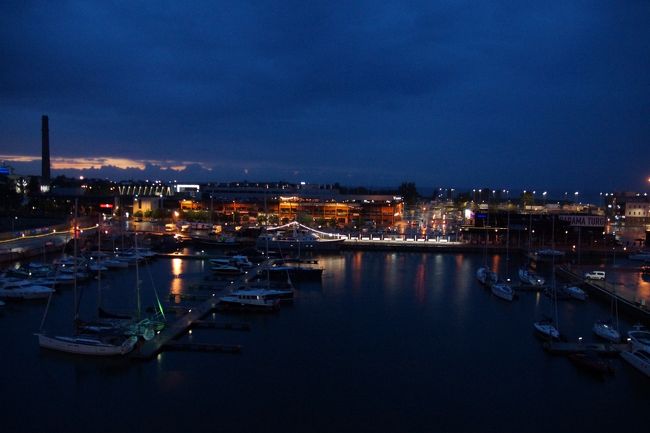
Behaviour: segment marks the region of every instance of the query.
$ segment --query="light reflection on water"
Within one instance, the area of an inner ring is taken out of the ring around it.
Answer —
[[[181,277],[183,269],[183,260],[180,258],[172,258],[171,261],[171,267],[173,278],[171,282],[171,288],[170,293],[175,294],[179,294],[183,293],[183,289],[184,285]]]
[[[562,357],[547,356],[533,336],[532,322],[552,304],[546,296],[525,292],[511,304],[497,299],[476,281],[475,270],[484,263],[482,254],[354,253],[317,257],[324,268],[322,290],[297,289],[296,302],[272,315],[225,316],[219,313],[210,318],[230,322],[251,322],[251,333],[198,330],[181,338],[200,343],[243,344],[243,354],[235,356],[198,353],[164,353],[152,362],[127,363],[126,368],[114,371],[98,370],[96,362],[55,355],[37,349],[32,333],[40,320],[44,305],[21,304],[4,312],[0,345],[9,348],[0,358],[0,381],[13,390],[0,398],[10,418],[3,419],[4,431],[48,431],[48,420],[64,420],[65,408],[75,407],[75,425],[64,425],[66,432],[79,433],[88,425],[109,425],[110,417],[97,410],[96,394],[121,395],[111,402],[111,413],[131,414],[135,406],[143,409],[124,419],[138,431],[168,431],[186,421],[178,413],[192,414],[192,431],[209,431],[217,417],[224,431],[268,431],[268,419],[273,418],[275,431],[511,431],[544,432],[564,430],[587,431],[632,431],[650,396],[644,378],[619,359],[614,359],[617,376],[601,382],[579,372]],[[205,275],[201,261],[160,259],[148,265],[163,298],[170,291],[187,291],[188,286]],[[584,303],[566,301],[558,303],[562,329],[572,340],[590,334],[594,320],[608,314],[610,306],[591,300]],[[107,273],[107,282],[112,283],[115,307],[133,297],[133,269]],[[61,291],[50,312],[70,324],[71,291]],[[475,395],[484,395],[491,401],[507,401],[510,409],[502,416],[495,416],[494,407]],[[592,412],[594,407],[606,407],[616,400],[617,411],[593,417],[572,416]],[[19,416],[26,400],[40,408],[41,417]],[[530,417],[551,400],[554,404],[554,416]],[[144,305],[151,304],[152,293],[144,289]],[[82,369],[79,377],[70,377],[76,366]],[[493,267],[505,263],[490,257]],[[179,400],[178,395],[202,397]],[[124,393],[125,386],[139,393]]]

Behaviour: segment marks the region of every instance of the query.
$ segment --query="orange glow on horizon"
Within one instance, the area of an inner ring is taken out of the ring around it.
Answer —
[[[200,166],[204,169],[212,171],[212,168],[200,162],[188,161],[164,160],[141,160],[125,158],[120,158],[103,156],[97,157],[51,157],[51,169],[58,170],[72,169],[79,170],[100,169],[106,167],[113,167],[121,169],[132,169],[145,170],[148,164],[158,167],[162,170],[183,171],[191,164]],[[0,160],[8,162],[40,162],[41,156],[25,155],[8,155],[0,154]]]

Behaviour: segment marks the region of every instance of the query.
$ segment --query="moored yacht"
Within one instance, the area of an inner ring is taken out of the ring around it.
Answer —
[[[619,332],[613,325],[610,320],[598,320],[594,325],[592,329],[595,334],[599,337],[612,342],[617,343],[621,341],[621,336]]]
[[[0,283],[0,298],[12,300],[25,300],[46,299],[55,291],[51,287],[35,284],[29,280],[11,279],[6,279]]]
[[[263,289],[257,289],[253,290],[236,290],[227,295],[220,298],[220,304],[227,308],[231,308],[254,311],[274,311],[278,309],[280,301],[275,294],[270,291]]]
[[[542,320],[534,323],[534,329],[536,333],[542,337],[549,339],[560,340],[560,333],[554,325],[552,321],[548,320]]]
[[[629,363],[650,378],[650,352],[645,351],[640,349],[629,351],[625,351],[621,352],[621,356]]]
[[[582,300],[584,300],[583,301],[587,299],[587,295],[585,291],[580,288],[576,286],[568,286],[564,288],[563,287],[563,292],[575,299]]]
[[[541,277],[535,273],[524,268],[520,268],[518,272],[519,279],[522,283],[527,284],[534,286],[543,286],[545,282],[544,278]]]
[[[646,330],[642,325],[635,325],[633,330],[628,331],[629,340],[634,348],[646,351],[648,353],[650,353],[650,332]]]
[[[486,267],[481,267],[476,271],[476,276],[480,283],[489,286],[497,283],[498,279],[498,275]]]
[[[504,300],[508,301],[512,301],[514,297],[514,291],[511,286],[503,282],[499,282],[491,285],[491,292],[496,296]]]
[[[240,275],[244,272],[238,267],[226,264],[214,264],[209,268],[213,273],[223,275]]]
[[[103,356],[124,355],[132,351],[137,342],[138,338],[134,336],[128,337],[114,336],[106,337],[91,335],[78,335],[70,337],[66,336],[48,336],[40,333],[35,335],[38,337],[40,347],[70,353],[85,355]]]

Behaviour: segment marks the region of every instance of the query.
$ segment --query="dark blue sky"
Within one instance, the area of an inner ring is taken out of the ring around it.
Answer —
[[[50,115],[52,157],[90,159],[98,167],[120,157],[146,165],[144,170],[107,168],[82,173],[119,178],[159,176],[189,180],[281,180],[371,185],[395,185],[408,179],[423,187],[436,186],[557,189],[647,190],[650,170],[650,1],[504,1],[482,2],[442,1],[404,2],[349,1],[213,2],[93,2],[89,1],[35,2],[23,0],[0,3],[0,157],[40,155],[40,115]],[[9,162],[23,171],[37,163]],[[178,172],[159,168],[187,167]]]

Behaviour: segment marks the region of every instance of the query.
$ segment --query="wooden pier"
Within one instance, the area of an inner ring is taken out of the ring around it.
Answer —
[[[184,343],[169,341],[162,347],[166,350],[178,351],[209,352],[214,352],[235,354],[240,353],[242,349],[240,345],[207,344],[195,343]]]
[[[132,358],[141,359],[151,359],[161,351],[170,341],[178,338],[183,334],[196,322],[215,309],[218,302],[218,298],[214,298],[206,301],[200,305],[190,308],[187,314],[167,326],[152,339],[146,342],[138,349],[130,353]]]
[[[248,323],[227,323],[219,322],[211,320],[198,320],[193,323],[193,328],[212,329],[228,330],[239,331],[250,331],[252,326]]]
[[[237,351],[241,351],[241,346],[207,345],[201,345],[190,343],[179,343],[175,341],[183,334],[193,327],[211,327],[214,329],[222,329],[245,330],[247,324],[221,324],[215,321],[206,321],[202,320],[204,316],[218,309],[219,298],[213,294],[199,304],[188,308],[186,314],[170,324],[161,331],[152,339],[146,342],[141,346],[130,354],[131,358],[138,359],[150,359],[154,357],[164,349],[181,350],[193,350],[217,352],[225,352],[234,353],[232,347],[238,347]],[[258,273],[264,267],[261,265],[247,275],[247,273],[234,280],[237,284],[232,285],[232,287],[237,287],[245,282],[245,278],[250,278],[252,274]]]
[[[614,356],[619,354],[621,352],[630,350],[630,345],[626,343],[621,344],[605,343],[585,343],[579,342],[575,343],[567,342],[546,341],[543,345],[544,349],[550,353],[557,354],[567,354],[584,352],[589,351],[598,353],[604,355]]]

